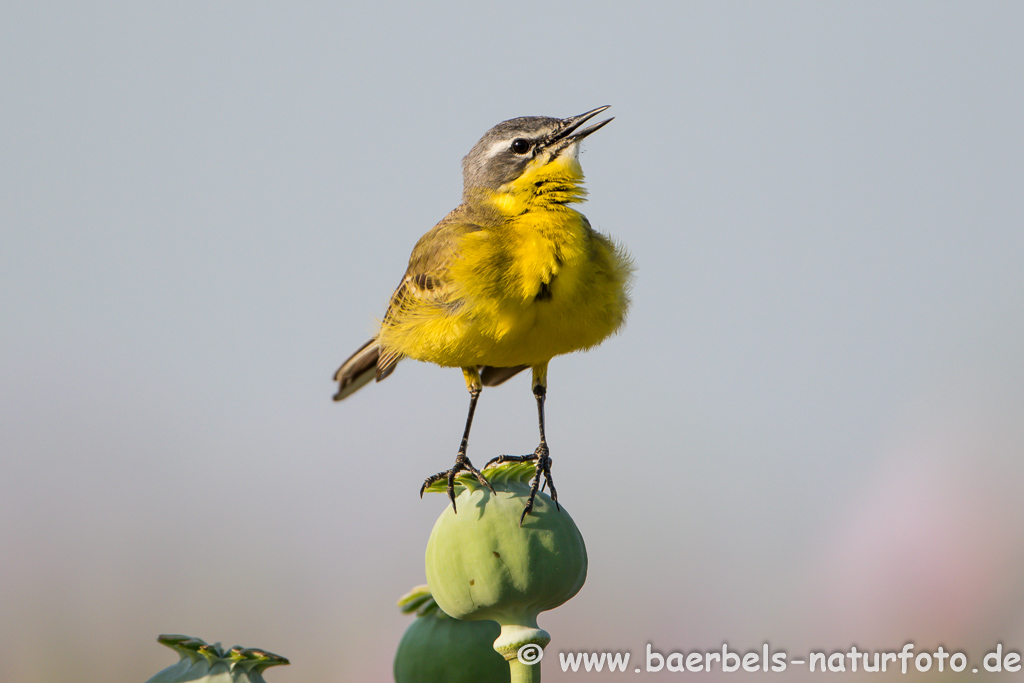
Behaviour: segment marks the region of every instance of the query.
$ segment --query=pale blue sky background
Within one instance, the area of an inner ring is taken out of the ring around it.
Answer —
[[[10,0],[0,5],[0,677],[4,682],[143,680],[175,659],[154,641],[165,631],[269,649],[293,660],[267,677],[277,682],[388,680],[392,653],[407,622],[392,604],[423,577],[422,550],[444,499],[416,496],[423,477],[449,465],[461,434],[467,397],[460,373],[412,363],[340,406],[331,402],[333,370],[372,330],[417,238],[459,202],[461,158],[490,125],[520,115],[568,116],[608,103],[617,120],[587,141],[582,159],[592,198],[582,208],[595,226],[627,244],[638,266],[631,317],[624,332],[591,353],[554,360],[549,373],[548,428],[559,493],[588,541],[591,575],[577,598],[540,621],[555,637],[550,649],[687,650],[707,648],[821,650],[947,646],[980,658],[996,641],[1024,648],[1024,267],[1024,4],[1007,2],[649,3],[311,3],[31,3]],[[533,451],[536,407],[522,377],[482,396],[470,449],[473,459]],[[552,661],[545,661],[545,680],[565,680]]]

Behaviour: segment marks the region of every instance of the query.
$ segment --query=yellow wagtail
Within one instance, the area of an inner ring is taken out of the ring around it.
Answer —
[[[548,362],[555,356],[596,346],[622,326],[627,310],[632,261],[611,239],[592,229],[586,217],[568,205],[584,201],[583,174],[578,159],[580,141],[612,120],[608,119],[578,131],[582,124],[609,107],[603,106],[572,118],[522,117],[502,122],[487,132],[463,160],[464,191],[462,203],[420,239],[413,250],[406,273],[391,298],[378,334],[345,361],[334,376],[340,387],[333,399],[342,400],[370,381],[385,379],[403,357],[462,369],[470,397],[467,422],[453,468],[429,477],[421,489],[443,478],[454,509],[453,479],[461,470],[474,474],[483,486],[490,486],[465,455],[472,421],[482,386],[496,386],[527,367],[532,368],[532,386],[539,413],[540,444],[531,456],[500,456],[492,461],[536,460],[536,470],[523,518],[531,511],[542,475],[556,501],[544,428],[544,407]]]

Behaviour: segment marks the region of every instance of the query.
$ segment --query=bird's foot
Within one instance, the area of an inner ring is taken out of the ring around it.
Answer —
[[[447,480],[447,493],[453,508],[453,512],[457,514],[454,490],[454,484],[456,475],[460,472],[464,471],[473,474],[479,483],[494,493],[494,488],[471,463],[465,453],[458,452],[455,463],[451,469],[446,471],[440,472],[427,478],[421,487],[420,492],[421,499],[424,492],[427,487],[438,481],[443,480]]]
[[[533,510],[536,494],[547,486],[550,490],[550,496],[552,500],[556,504],[556,508],[560,509],[557,499],[557,494],[550,471],[552,461],[546,443],[542,442],[532,454],[520,456],[506,455],[501,455],[489,461],[485,467],[506,462],[525,462],[536,461],[534,476],[531,481],[531,492],[520,520],[520,527],[526,516]]]

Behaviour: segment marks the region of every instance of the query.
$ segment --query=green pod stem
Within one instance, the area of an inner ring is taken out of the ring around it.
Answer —
[[[539,662],[534,664],[526,664],[514,658],[509,661],[510,683],[541,683],[541,668]]]

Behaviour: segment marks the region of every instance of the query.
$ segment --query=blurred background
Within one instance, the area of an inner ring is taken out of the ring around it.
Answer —
[[[716,649],[831,652],[864,649],[964,650],[974,666],[995,644],[1024,649],[1024,49],[1024,4],[1008,2],[481,3],[44,3],[7,0],[0,8],[0,681],[142,681],[176,659],[154,640],[165,632],[270,649],[293,662],[267,674],[272,682],[389,680],[393,651],[408,621],[393,603],[423,577],[423,551],[444,497],[416,495],[423,477],[451,465],[468,401],[460,372],[414,363],[341,404],[331,403],[335,367],[371,334],[417,238],[460,201],[462,156],[496,122],[521,115],[570,116],[607,103],[617,120],[587,141],[581,158],[591,195],[582,209],[596,228],[627,244],[638,265],[631,315],[625,331],[589,353],[555,359],[549,373],[548,430],[559,494],[588,541],[591,573],[578,597],[540,620],[553,635],[544,680],[564,680],[552,651],[681,651]],[[535,403],[524,375],[482,396],[469,448],[475,462],[536,447]],[[624,675],[575,674],[596,682]]]

